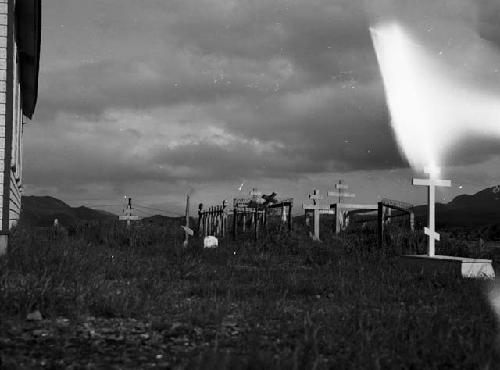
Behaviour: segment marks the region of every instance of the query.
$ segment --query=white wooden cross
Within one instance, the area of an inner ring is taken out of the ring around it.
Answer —
[[[119,220],[122,221],[127,221],[127,227],[131,227],[130,226],[131,221],[135,221],[139,220],[139,216],[133,215],[132,212],[132,199],[130,198],[128,198],[128,203],[127,207],[124,211],[125,215],[121,216],[119,216]]]
[[[349,189],[349,185],[343,183],[342,180],[339,180],[339,184],[335,184],[335,191],[328,191],[327,195],[331,197],[338,197],[338,202],[335,207],[336,210],[335,215],[335,227],[336,233],[339,233],[341,228],[344,229],[347,225],[347,212],[341,204],[343,198],[354,198],[356,194],[345,192]]]
[[[428,243],[428,256],[435,256],[435,240],[440,241],[440,236],[435,230],[435,190],[436,186],[447,187],[451,186],[451,180],[443,180],[435,178],[440,174],[440,169],[436,167],[425,168],[424,172],[429,174],[429,179],[413,179],[413,185],[428,186],[428,210],[429,226],[424,228],[424,233],[429,236]]]
[[[189,214],[190,206],[190,194],[188,193],[186,197],[185,221],[186,225],[181,225],[181,227],[184,231],[185,235],[185,238],[183,244],[184,247],[187,247],[189,242],[189,236],[193,236],[194,235],[194,231],[189,227],[190,225],[190,218]]]
[[[313,193],[309,195],[309,199],[313,200],[313,205],[307,204],[303,204],[303,208],[306,212],[312,210],[314,215],[314,219],[313,223],[314,229],[313,239],[318,241],[320,240],[319,235],[319,219],[321,213],[330,213],[334,212],[330,209],[330,205],[323,205],[317,204],[317,201],[324,199],[322,195],[320,195],[318,190],[315,189]]]
[[[127,221],[127,227],[131,227],[130,226],[131,221],[137,221],[139,220],[139,216],[130,214],[125,214],[127,215],[119,216],[119,220],[122,221]]]
[[[349,186],[346,184],[342,183],[341,179],[338,184],[335,184],[335,187],[336,191],[328,191],[327,195],[333,197],[337,197],[337,195],[339,199],[338,203],[341,203],[343,197],[351,198],[355,198],[355,194],[346,192],[345,190],[348,190]]]
[[[315,189],[312,194],[309,195],[309,200],[310,198],[313,202],[313,205],[317,205],[317,201],[320,200],[324,199],[325,198],[321,195],[320,195],[318,190],[316,189]]]

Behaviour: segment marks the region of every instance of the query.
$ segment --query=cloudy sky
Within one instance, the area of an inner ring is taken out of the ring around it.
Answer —
[[[420,203],[425,202],[425,190],[412,187],[410,181],[415,172],[401,154],[391,128],[382,82],[369,31],[370,25],[395,19],[411,30],[428,50],[463,77],[494,95],[500,90],[500,2],[457,0],[422,1],[294,0],[43,0],[42,50],[39,97],[34,119],[25,126],[24,178],[26,194],[53,195],[73,205],[120,204],[126,194],[142,204],[174,213],[182,211],[185,193],[192,188],[194,201],[209,204],[235,197],[242,182],[244,194],[253,188],[296,198],[297,209],[315,187],[325,192],[341,179],[348,183],[360,203],[375,203],[380,196]],[[446,202],[458,193],[472,193],[500,182],[500,140],[466,140],[450,155],[444,174],[453,181],[454,188],[439,194]]]

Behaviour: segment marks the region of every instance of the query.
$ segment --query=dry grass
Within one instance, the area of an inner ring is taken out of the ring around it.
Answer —
[[[422,235],[392,231],[383,250],[376,248],[376,237],[369,230],[348,234],[340,238],[325,234],[324,243],[314,243],[305,238],[303,229],[290,234],[279,228],[260,241],[224,241],[218,250],[204,250],[198,247],[182,248],[182,236],[175,227],[168,229],[155,226],[128,230],[117,224],[94,224],[64,232],[20,229],[15,231],[8,255],[0,260],[0,312],[2,317],[24,319],[26,313],[38,308],[48,318],[63,316],[77,321],[84,317],[135,319],[150,323],[152,336],[168,347],[172,337],[181,337],[195,344],[188,357],[171,349],[172,362],[188,368],[356,368],[376,369],[381,368],[477,368],[487,363],[491,356],[496,327],[485,293],[488,283],[483,281],[454,279],[446,276],[426,277],[407,274],[398,267],[397,254],[423,251],[425,239]],[[467,243],[444,240],[440,250],[446,254],[477,253]],[[193,245],[200,245],[200,240],[193,240]]]

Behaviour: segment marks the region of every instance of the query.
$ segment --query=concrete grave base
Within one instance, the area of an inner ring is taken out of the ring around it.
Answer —
[[[438,255],[434,256],[420,255],[407,255],[400,258],[401,265],[406,270],[428,275],[443,274],[451,274],[458,277],[477,278],[493,278],[496,276],[492,266],[492,261],[487,259],[478,259]]]

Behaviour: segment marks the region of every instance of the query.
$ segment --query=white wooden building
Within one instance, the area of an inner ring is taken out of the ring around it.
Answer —
[[[22,142],[23,124],[25,117],[32,119],[37,99],[41,32],[41,0],[0,0],[0,192],[2,200],[0,210],[0,254],[5,253],[7,247],[9,231],[19,220],[21,205],[22,183]]]

